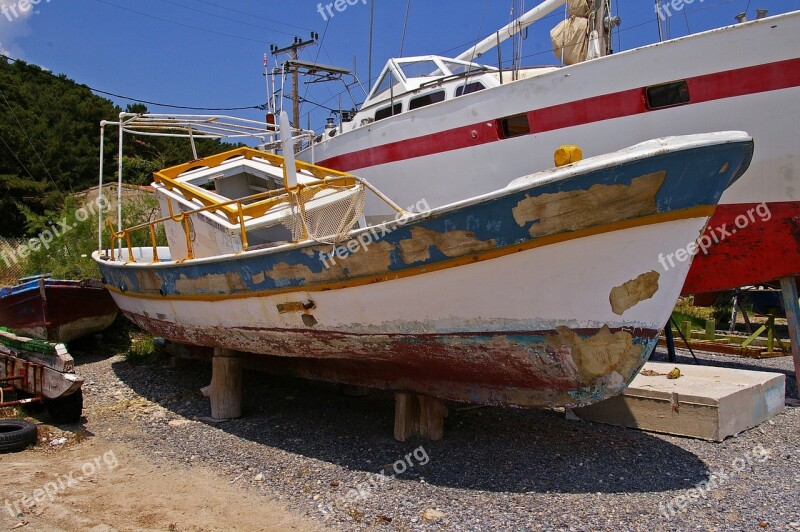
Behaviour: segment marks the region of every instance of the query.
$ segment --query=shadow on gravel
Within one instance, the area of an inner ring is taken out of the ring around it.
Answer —
[[[689,451],[647,433],[597,424],[565,421],[564,416],[551,411],[487,407],[465,409],[465,405],[449,404],[450,413],[445,423],[445,440],[438,442],[414,440],[403,443],[393,440],[394,396],[381,391],[364,398],[345,397],[336,386],[245,371],[243,418],[213,426],[219,430],[262,445],[340,465],[353,471],[376,473],[422,446],[430,461],[423,465],[413,457],[408,460],[415,465],[401,475],[404,480],[424,479],[428,484],[462,489],[512,493],[543,492],[575,493],[656,492],[690,488],[709,477],[708,466]],[[188,419],[211,415],[209,403],[198,390],[210,382],[210,366],[199,362],[181,370],[116,361],[112,367],[118,377],[140,395]],[[221,451],[202,444],[190,451],[209,461],[217,460]],[[160,430],[174,431],[164,424]]]
[[[68,350],[73,356],[76,367],[96,362],[118,354],[123,354],[129,351],[132,344],[130,332],[136,327],[124,317],[120,315],[109,328],[101,333],[82,338],[69,343]]]

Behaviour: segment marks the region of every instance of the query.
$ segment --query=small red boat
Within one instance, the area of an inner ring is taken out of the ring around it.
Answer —
[[[20,334],[39,339],[64,343],[104,330],[112,324],[118,312],[118,307],[100,282],[92,280],[56,280],[38,276],[22,279],[17,286],[0,289],[0,324],[9,328]]]

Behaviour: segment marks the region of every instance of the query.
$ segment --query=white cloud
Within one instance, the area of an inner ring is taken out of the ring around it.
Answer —
[[[30,34],[29,19],[40,10],[30,2],[22,2],[22,7],[27,9],[21,9],[19,0],[0,0],[0,53],[14,57],[20,57],[23,53],[17,42],[22,37]]]

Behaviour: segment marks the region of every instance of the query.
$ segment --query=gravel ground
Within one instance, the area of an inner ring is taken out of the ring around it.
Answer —
[[[211,467],[233,483],[282,501],[290,509],[317,520],[320,528],[408,530],[750,530],[755,529],[800,530],[800,408],[792,408],[768,423],[720,443],[666,436],[593,423],[568,421],[561,412],[488,407],[470,408],[451,403],[443,441],[434,443],[417,440],[401,443],[393,440],[393,397],[383,392],[364,398],[346,397],[334,386],[254,373],[245,373],[245,418],[215,425],[201,420],[211,409],[198,390],[210,381],[210,366],[198,362],[177,370],[156,364],[132,366],[120,357],[105,358],[77,353],[78,373],[85,377],[87,428],[108,438],[120,438],[162,459]],[[699,353],[702,363],[787,373],[787,396],[798,398],[791,358],[755,360]],[[715,477],[721,479],[700,497],[690,489]],[[688,363],[692,360],[681,351],[679,363]]]

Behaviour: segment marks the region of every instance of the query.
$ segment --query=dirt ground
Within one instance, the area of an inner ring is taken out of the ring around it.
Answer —
[[[290,514],[275,501],[245,492],[225,479],[201,467],[190,468],[145,456],[123,443],[109,441],[99,436],[71,439],[60,445],[51,445],[52,440],[58,442],[60,434],[49,434],[46,426],[39,433],[49,440],[25,451],[0,455],[0,530],[86,530],[99,531],[122,530],[164,530],[187,531],[226,530],[311,530],[319,528],[303,517]]]

